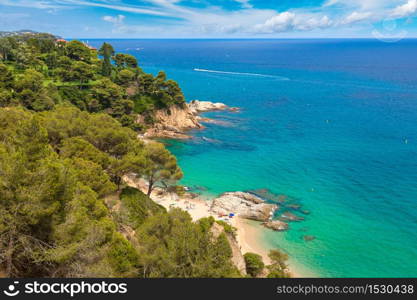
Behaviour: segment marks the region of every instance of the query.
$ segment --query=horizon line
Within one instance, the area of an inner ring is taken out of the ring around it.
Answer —
[[[71,40],[80,39],[101,40],[105,39],[110,40],[133,40],[137,39],[146,40],[338,40],[342,39],[359,40],[381,40],[375,37],[293,37],[271,38],[261,38],[247,37],[237,38],[227,37],[229,38],[223,37],[211,37],[213,38],[207,37],[174,37],[170,38],[162,37],[158,38],[144,37],[134,37],[130,38],[124,37],[63,37],[66,39],[73,39]],[[416,37],[409,37],[403,38],[398,41],[404,40],[408,40],[417,39],[417,35]]]

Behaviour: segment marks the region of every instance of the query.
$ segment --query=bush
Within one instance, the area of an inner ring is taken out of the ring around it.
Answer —
[[[232,235],[234,238],[236,235],[236,228],[235,228],[229,224],[223,221],[219,220],[215,222],[217,223],[223,227],[225,232],[228,234]]]
[[[158,214],[166,211],[164,208],[153,201],[143,193],[137,189],[130,187],[125,187],[120,194],[120,198],[122,205],[120,213],[123,220],[125,222],[132,227],[136,228],[140,226],[148,216]]]
[[[257,254],[253,253],[246,253],[244,256],[245,263],[246,265],[246,269],[247,273],[253,277],[256,277],[261,274],[265,266],[264,264],[261,256]]]

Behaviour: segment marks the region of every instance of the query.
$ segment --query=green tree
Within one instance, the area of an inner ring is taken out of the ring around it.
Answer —
[[[91,161],[101,166],[104,170],[107,169],[110,163],[110,157],[105,153],[99,150],[94,146],[90,143],[84,139],[80,137],[74,137],[68,138],[63,140],[62,145],[59,150],[60,156],[64,158],[80,158],[86,160]]]
[[[151,96],[154,95],[155,88],[154,83],[154,76],[153,78],[152,74],[143,74],[138,78],[138,82],[140,94],[145,95]]]
[[[68,82],[75,81],[80,83],[80,90],[83,86],[83,84],[88,83],[88,81],[92,79],[94,77],[94,73],[90,65],[82,61],[76,61],[72,63],[71,62],[70,68],[66,69],[61,68],[59,71],[60,77],[61,75],[62,80]]]
[[[95,191],[100,198],[116,190],[116,186],[111,182],[108,174],[103,170],[101,166],[94,162],[89,160],[85,160],[81,158],[74,158],[70,162],[74,169],[78,181],[86,186],[90,187],[94,191]]]
[[[65,166],[61,164],[47,143],[47,137],[46,132],[39,123],[30,113],[15,109],[2,110],[0,112],[0,123],[3,125],[0,130],[0,137],[3,142],[0,146],[0,196],[0,257],[0,265],[4,267],[8,276],[32,276],[46,273],[47,266],[42,266],[46,251],[53,246],[49,238],[53,230],[54,218],[60,213],[64,203],[71,197],[74,178],[72,174]]]
[[[138,63],[136,58],[134,56],[127,54],[117,53],[113,58],[117,67],[120,68],[136,68],[138,67]]]
[[[27,69],[19,78],[15,83],[16,95],[19,100],[21,104],[28,108],[38,111],[47,110],[52,109],[55,103],[53,99],[49,95],[48,89],[43,85],[44,77],[42,74],[32,69]]]
[[[49,52],[44,55],[43,56],[42,58],[50,70],[52,70],[58,67],[58,61],[59,57],[56,51],[52,52]]]
[[[134,102],[130,100],[123,100],[125,99],[117,101],[116,101],[112,103],[112,107],[111,114],[112,116],[118,118],[118,119],[124,116],[130,115],[132,112],[134,108]]]
[[[192,278],[211,277],[215,278],[226,277],[238,277],[239,274],[231,262],[231,255],[232,251],[224,234],[220,235],[217,239],[214,239],[210,232],[201,230],[202,228],[199,224],[193,223],[189,214],[179,209],[172,209],[167,213],[154,215],[147,218],[137,231],[137,237],[140,242],[139,253],[139,276],[147,278],[158,277],[167,278],[171,277]]]
[[[247,273],[253,277],[255,277],[259,276],[262,272],[265,266],[261,256],[257,254],[248,252],[250,253],[244,253],[244,257],[246,268]]]
[[[174,181],[174,182],[182,178],[183,175],[181,170],[177,164],[176,158],[160,143],[153,142],[149,143],[145,146],[145,154],[144,152],[145,161],[143,171],[143,175],[148,182],[148,187],[147,196],[149,197],[156,183],[160,182],[166,185],[170,182]]]
[[[119,191],[122,181],[122,177],[130,173],[135,173],[138,175],[142,173],[143,166],[144,164],[144,160],[143,156],[133,153],[128,153],[120,159],[113,159],[110,166],[109,171],[111,175],[113,182],[115,182]]]
[[[92,54],[90,49],[83,43],[79,41],[75,40],[67,43],[65,47],[66,53],[69,58],[73,60],[80,61],[85,61],[83,62],[89,63],[92,57]]]
[[[114,54],[115,53],[114,49],[111,44],[105,43],[103,43],[98,53],[103,57],[102,66],[102,75],[105,76],[109,77],[111,75],[112,67],[111,62],[111,58]]]
[[[267,266],[267,267],[269,271],[268,278],[285,278],[289,277],[288,270],[287,259],[288,261],[288,255],[278,250],[271,250],[268,254],[271,260],[271,264]]]
[[[0,64],[0,87],[6,89],[12,89],[14,85],[14,77],[12,72],[8,69],[6,65],[2,64]]]
[[[137,252],[129,242],[116,231],[117,226],[110,217],[108,210],[97,197],[97,193],[104,194],[111,190],[107,187],[112,186],[99,164],[71,155],[60,158],[49,144],[51,140],[44,125],[53,126],[37,114],[14,108],[0,109],[0,138],[2,142],[0,146],[0,224],[0,268],[5,271],[7,276],[37,277],[42,276],[51,277],[111,277],[132,276],[137,273]],[[60,112],[65,114],[56,116],[65,118],[72,115],[70,122],[80,122],[84,115],[76,110],[62,107]],[[47,121],[54,123],[55,130],[67,130],[64,135],[75,134],[76,130],[60,126],[54,117],[58,112],[46,112],[41,115],[51,116]],[[79,154],[88,158],[90,154],[85,143],[64,152],[77,153],[81,149]],[[69,140],[61,149],[68,148]],[[74,120],[78,115],[80,120]]]
[[[127,69],[124,69],[119,72],[118,72],[116,80],[117,80],[117,83],[121,85],[126,87],[135,80],[135,78],[136,74],[133,72]]]
[[[11,59],[13,54],[13,49],[14,49],[16,45],[15,41],[11,38],[9,37],[5,37],[7,38],[0,38],[0,54],[1,58],[3,61],[7,61]]]
[[[129,187],[125,187],[122,191],[120,195],[120,199],[121,203],[119,212],[118,213],[120,219],[121,217],[121,222],[130,226],[134,229],[139,228],[148,217],[166,212],[165,208],[159,205],[154,202],[142,192],[135,188]]]
[[[100,109],[105,109],[111,107],[113,102],[116,102],[122,99],[124,95],[123,89],[118,85],[114,83],[108,78],[104,78],[92,87],[91,92],[91,96],[92,100],[97,100],[98,104],[100,105]]]

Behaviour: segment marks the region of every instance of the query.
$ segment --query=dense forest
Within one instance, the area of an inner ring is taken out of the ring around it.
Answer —
[[[225,232],[214,239],[210,229],[215,219],[204,219],[194,223],[187,212],[176,209],[168,211],[148,198],[154,185],[150,185],[147,195],[123,183],[123,176],[132,173],[152,183],[175,187],[182,174],[174,156],[161,144],[154,142],[145,144],[136,137],[139,131],[152,124],[154,110],[185,105],[185,99],[177,83],[168,79],[162,71],[156,77],[141,70],[135,57],[115,52],[110,44],[105,43],[97,50],[79,41],[65,41],[48,34],[29,33],[0,38],[0,275],[14,277],[241,277],[240,273],[231,262],[232,252]],[[276,258],[270,273],[279,278],[285,266],[275,252]],[[259,275],[259,258],[247,257],[253,276]],[[145,123],[136,123],[138,114]]]
[[[0,70],[1,91],[0,96],[0,106],[21,105],[31,110],[38,111],[52,110],[57,104],[70,103],[84,111],[92,112],[104,112],[115,118],[123,125],[139,131],[143,125],[135,122],[136,113],[146,115],[145,120],[152,125],[152,112],[157,109],[170,107],[172,105],[184,105],[185,101],[183,93],[176,82],[172,80],[167,80],[165,72],[161,72],[155,77],[142,71],[139,67],[136,58],[128,54],[116,53],[110,44],[104,43],[101,48],[97,50],[79,41],[66,41],[47,34],[25,34],[16,36],[0,38]]]

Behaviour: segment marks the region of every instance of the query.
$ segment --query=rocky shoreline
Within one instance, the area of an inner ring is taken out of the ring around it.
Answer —
[[[260,241],[260,224],[273,230],[282,231],[288,229],[288,224],[284,222],[276,220],[272,220],[272,216],[279,207],[278,205],[268,203],[259,197],[247,192],[230,192],[224,193],[212,200],[205,200],[193,193],[189,192],[179,195],[174,192],[158,187],[151,192],[151,199],[157,203],[163,206],[168,210],[172,208],[179,208],[188,212],[195,222],[202,218],[213,217],[215,220],[225,222],[236,228],[235,234],[226,234],[230,246],[232,250],[232,261],[242,274],[246,274],[245,265],[243,255],[248,252],[253,252],[261,255],[265,263],[269,263],[268,250]],[[123,180],[128,185],[139,189],[145,193],[147,190],[147,181],[137,178],[134,173],[124,176]],[[225,231],[224,227],[214,222],[212,229],[213,236],[217,236]],[[287,270],[292,277],[296,273],[292,270]],[[253,222],[253,228],[246,222]]]
[[[280,232],[289,230],[289,222],[297,222],[305,219],[290,211],[297,211],[307,215],[309,211],[302,211],[300,205],[287,202],[286,196],[275,196],[266,189],[244,192],[240,191],[223,193],[212,200],[203,200],[197,194],[187,191],[181,197],[174,193],[169,193],[160,188],[156,188],[151,194],[151,198],[168,209],[172,207],[178,207],[189,212],[195,222],[204,217],[212,216],[217,220],[224,221],[236,227],[238,232],[242,232],[244,227],[239,220],[250,220],[259,222],[259,227]],[[200,123],[217,123],[217,120],[202,117],[200,114],[213,111],[221,111],[238,112],[239,108],[228,106],[221,102],[216,103],[205,101],[193,100],[184,107],[175,106],[167,110],[160,110],[155,113],[155,125],[147,130],[140,138],[147,142],[155,138],[178,139],[189,139],[193,137],[186,132],[206,128]],[[228,236],[233,253],[233,262],[241,272],[245,274],[243,255],[245,249],[263,249],[253,245],[257,243],[255,237],[250,242]],[[125,182],[146,192],[147,182],[139,182],[129,175]],[[265,261],[269,260],[267,250],[263,251],[255,251],[260,253]],[[286,210],[278,219],[274,219],[274,214],[282,209]],[[315,236],[303,236],[304,241],[313,241]],[[220,234],[216,231],[225,230],[215,225],[213,234]],[[275,204],[267,203],[270,199]]]
[[[221,111],[238,112],[239,108],[226,106],[224,103],[217,102],[217,103],[206,101],[194,100],[184,106],[185,107],[173,106],[168,109],[159,110],[154,113],[155,125],[148,129],[142,136],[144,138],[156,138],[179,139],[188,139],[193,138],[187,134],[187,131],[195,129],[204,129],[204,125],[200,122],[213,123],[217,122],[207,118],[201,117],[200,114],[202,113],[214,111]]]
[[[216,214],[225,216],[236,215],[242,218],[258,221],[267,221],[271,219],[274,213],[278,208],[278,206],[274,204],[268,204],[262,199],[256,196],[249,193],[241,192],[227,192],[214,199],[211,206],[211,211]]]

